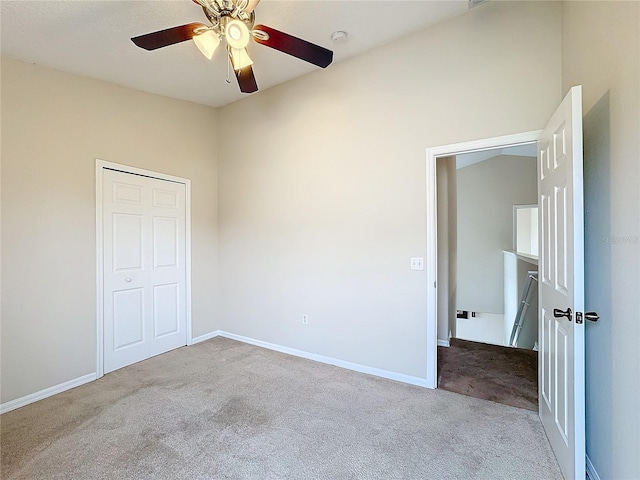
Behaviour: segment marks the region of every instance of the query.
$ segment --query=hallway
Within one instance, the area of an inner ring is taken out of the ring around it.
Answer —
[[[487,344],[451,338],[450,347],[438,347],[438,388],[507,405],[538,411],[537,351],[520,349]]]

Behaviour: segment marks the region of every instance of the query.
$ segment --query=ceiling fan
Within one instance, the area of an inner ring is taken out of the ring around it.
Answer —
[[[153,50],[192,39],[202,54],[210,60],[219,45],[224,39],[231,64],[235,72],[240,89],[244,93],[251,93],[259,90],[252,68],[253,62],[249,56],[246,48],[252,38],[258,43],[288,54],[323,68],[327,67],[333,60],[333,52],[322,47],[264,25],[255,25],[255,8],[260,0],[191,0],[200,5],[211,24],[194,23],[178,26],[131,38],[134,44],[146,50]]]

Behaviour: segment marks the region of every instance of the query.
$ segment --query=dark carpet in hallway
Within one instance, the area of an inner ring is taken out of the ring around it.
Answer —
[[[538,411],[537,351],[499,346],[451,338],[450,347],[438,347],[438,388],[503,404]]]

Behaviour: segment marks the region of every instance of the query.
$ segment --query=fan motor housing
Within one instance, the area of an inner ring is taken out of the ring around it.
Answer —
[[[217,13],[205,7],[202,7],[204,13],[214,27],[220,27],[223,31],[226,26],[226,22],[233,19],[233,15],[234,10],[221,10]],[[242,21],[251,31],[255,23],[255,14],[253,11],[249,14],[244,14],[238,15],[236,19]]]

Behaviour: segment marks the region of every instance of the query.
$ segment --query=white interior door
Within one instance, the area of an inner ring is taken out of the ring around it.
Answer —
[[[103,295],[104,317],[104,372],[106,373],[186,344],[186,189],[185,184],[105,169],[103,173],[103,220],[104,262]]]
[[[539,334],[540,343],[539,360],[539,414],[564,476],[567,479],[585,479],[584,360],[584,244],[583,221],[583,169],[581,87],[573,87],[545,128],[538,142],[539,244],[539,297],[540,311]]]

